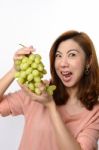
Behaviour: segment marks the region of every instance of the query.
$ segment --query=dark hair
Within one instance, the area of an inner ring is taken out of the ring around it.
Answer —
[[[53,96],[55,101],[56,105],[62,105],[66,103],[69,97],[68,92],[67,94],[66,89],[65,87],[57,75],[55,69],[54,65],[55,61],[55,54],[60,43],[66,40],[71,39],[78,43],[79,45],[84,51],[86,55],[86,59],[90,62],[91,61],[89,73],[88,75],[83,74],[83,76],[80,82],[79,88],[78,97],[82,103],[88,110],[92,110],[93,106],[98,103],[99,89],[99,70],[98,61],[96,55],[95,49],[92,41],[86,33],[82,32],[74,31],[75,30],[71,30],[64,33],[57,38],[53,44],[50,50],[50,63],[51,79],[52,77],[51,83],[55,84],[57,88],[56,89],[54,92]]]

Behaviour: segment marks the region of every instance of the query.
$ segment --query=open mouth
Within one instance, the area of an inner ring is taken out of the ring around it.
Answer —
[[[63,71],[61,72],[63,80],[67,82],[68,80],[69,82],[72,76],[72,72],[68,71],[64,72],[66,71]]]

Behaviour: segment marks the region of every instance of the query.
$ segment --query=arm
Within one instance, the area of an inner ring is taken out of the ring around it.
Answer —
[[[0,79],[0,102],[1,100],[3,95],[6,90],[10,85],[13,81],[14,79],[14,75],[16,71],[14,64],[13,67],[9,70],[10,71],[6,73],[5,76]],[[21,57],[27,54],[29,54],[33,51],[34,51],[33,47],[32,46],[28,47],[24,47],[16,51],[15,55],[14,53],[14,59],[13,57],[14,61],[18,59],[21,59]]]
[[[26,86],[22,85],[21,85],[23,89],[31,98],[32,99],[34,100],[32,101],[36,101],[44,105],[45,108],[48,109],[52,122],[56,136],[59,146],[60,150],[81,150],[80,144],[78,143],[77,142],[70,132],[66,127],[64,123],[61,118],[60,114],[58,112],[54,101],[52,97],[53,96],[48,95],[44,90],[44,86],[46,86],[42,83],[43,84],[38,87],[41,89],[42,89],[42,93],[41,95],[37,95],[29,90]]]
[[[66,127],[63,122],[59,113],[58,112],[54,102],[52,101],[50,101],[47,105],[47,107],[49,111],[50,117],[51,115],[52,122],[54,126],[54,128],[58,142],[60,149],[61,150],[67,150],[65,149],[72,150],[81,150],[80,144],[78,143],[77,142],[70,132]]]
[[[0,81],[0,102],[1,100],[1,99],[4,93],[13,81],[14,79],[15,70],[14,67],[10,69],[9,72],[8,72],[4,75],[5,76],[1,78]]]

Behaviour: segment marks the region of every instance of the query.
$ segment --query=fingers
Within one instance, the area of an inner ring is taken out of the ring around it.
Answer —
[[[47,96],[48,93],[47,93],[46,89],[49,84],[49,81],[47,80],[42,81],[39,85],[39,88],[43,96]]]
[[[46,88],[45,84],[41,83],[39,84],[39,88],[42,94],[44,92]]]
[[[13,58],[14,60],[19,59],[23,59],[21,58],[25,55],[28,55],[35,51],[36,50],[32,47],[34,46],[31,46],[27,47],[21,44],[19,44],[23,47],[16,51],[16,52]]]
[[[19,85],[24,91],[25,93],[30,94],[31,93],[29,89],[23,84],[21,84],[17,81]]]
[[[36,101],[44,105],[48,102],[52,100],[52,96],[49,96],[45,90],[45,85],[44,84],[40,84],[39,87],[41,91],[42,91],[40,95],[37,95],[37,94],[33,92],[24,85],[23,85],[19,83],[18,83],[27,96],[28,96],[32,99],[30,100]]]
[[[46,86],[50,84],[50,80],[43,80],[43,82]]]
[[[19,83],[18,82],[19,85],[25,93],[27,95],[31,97],[31,100],[36,101],[38,101],[39,100],[41,96],[38,95],[34,93],[24,85]]]

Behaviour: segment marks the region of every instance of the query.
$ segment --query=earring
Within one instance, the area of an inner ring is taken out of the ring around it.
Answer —
[[[86,65],[85,71],[85,75],[88,75],[89,73],[89,65]]]

